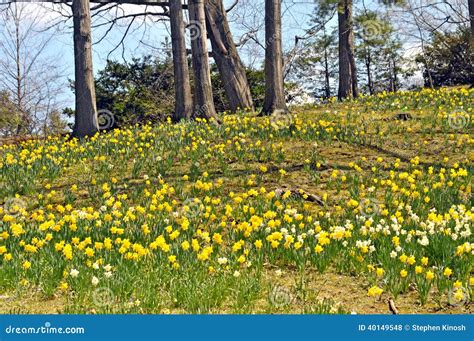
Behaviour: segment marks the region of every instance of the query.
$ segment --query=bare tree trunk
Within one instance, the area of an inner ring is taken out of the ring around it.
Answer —
[[[327,50],[328,48],[325,44],[324,51],[324,58],[325,78],[325,95],[328,100],[331,97],[330,80],[329,61],[328,60],[328,52]]]
[[[370,95],[372,95],[374,94],[374,90],[372,78],[371,67],[371,57],[370,52],[367,48],[366,51],[366,67],[368,82],[368,86]]]
[[[471,43],[474,39],[474,0],[468,0],[469,16],[470,20],[471,36]]]
[[[225,9],[222,0],[208,0],[205,5],[207,26],[210,40],[211,40],[213,56],[219,70],[229,103],[231,111],[235,112],[241,109],[249,109],[253,110],[253,102],[244,66],[239,55],[230,30]]]
[[[353,25],[353,0],[346,0],[347,12],[348,30],[349,28],[348,37],[348,49],[350,65],[351,70],[352,92],[352,96],[355,98],[359,96],[358,82],[357,77],[357,68],[355,58],[354,36]]]
[[[430,66],[426,57],[425,43],[424,42],[423,32],[420,24],[419,19],[414,10],[410,2],[407,2],[411,15],[412,15],[419,34],[420,40],[420,45],[422,52],[421,57],[422,55],[423,61],[423,62],[428,79],[428,85],[432,90],[434,87],[433,81],[431,75]],[[425,78],[425,80],[425,86],[427,83]]]
[[[11,11],[14,27],[14,33],[12,33],[13,56],[15,65],[15,71],[10,73],[14,80],[15,86],[14,96],[14,100],[16,107],[16,109],[20,116],[20,120],[17,125],[15,135],[21,135],[27,132],[30,122],[30,115],[25,109],[23,102],[24,92],[26,85],[24,81],[25,77],[22,71],[26,68],[21,59],[21,50],[24,43],[21,38],[22,34],[20,30],[21,20],[21,15],[19,12],[17,4],[13,4]]]
[[[75,74],[75,92],[76,102],[75,123],[72,136],[81,138],[81,137],[94,135],[99,129],[98,122],[96,104],[95,87],[93,74],[92,51],[91,22],[89,0],[74,0],[72,6],[74,33]]]
[[[196,108],[195,116],[208,119],[214,119],[218,121],[217,115],[213,100],[208,51],[207,42],[207,35],[204,4],[204,0],[189,0],[189,11],[191,34],[192,56],[192,63],[193,67],[195,84],[194,83],[195,93],[194,95]]]
[[[265,55],[265,81],[266,87],[264,104],[261,115],[269,115],[275,112],[288,113],[285,97],[283,73],[283,60],[282,43],[281,20],[281,0],[265,0],[265,40],[266,44]]]
[[[396,62],[395,58],[393,57],[392,61],[393,67],[393,90],[394,92],[398,91],[398,76]]]
[[[173,59],[175,91],[175,111],[173,115],[173,121],[177,122],[183,119],[190,119],[192,114],[192,96],[191,91],[189,70],[187,58],[187,54],[185,38],[185,29],[184,25],[182,4],[181,0],[170,0],[170,18],[172,42]]]
[[[17,109],[20,114],[21,121],[17,124],[16,135],[21,135],[24,130],[29,124],[29,116],[27,112],[26,113],[22,104],[22,90],[23,86],[22,81],[23,78],[22,73],[21,57],[20,56],[21,52],[20,29],[20,19],[18,13],[18,8],[16,4],[14,6],[15,10],[14,14],[15,34],[15,48],[16,76],[15,74],[16,82],[16,103]]]
[[[338,98],[341,100],[347,98],[351,98],[353,94],[353,86],[352,84],[353,80],[351,64],[350,49],[350,36],[351,30],[349,17],[350,13],[349,6],[350,1],[352,5],[352,0],[340,0],[337,6],[338,14],[338,24],[339,46],[339,83]]]

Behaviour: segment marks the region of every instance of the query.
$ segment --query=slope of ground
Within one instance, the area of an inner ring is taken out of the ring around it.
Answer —
[[[81,142],[57,137],[0,146],[0,198],[5,198],[0,213],[0,312],[57,313],[390,313],[388,302],[391,298],[400,313],[472,313],[473,263],[472,223],[473,219],[472,179],[473,143],[472,113],[474,91],[460,88],[378,95],[351,102],[292,109],[297,115],[257,118],[248,112],[226,117],[220,126],[203,122],[137,127],[113,131]]]

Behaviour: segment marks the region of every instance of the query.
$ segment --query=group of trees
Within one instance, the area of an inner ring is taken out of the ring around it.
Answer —
[[[209,59],[208,37],[211,41],[213,56],[220,73],[223,85],[232,111],[247,108],[253,109],[254,107],[246,72],[229,29],[226,12],[222,0],[191,0],[184,6],[181,0],[171,0],[166,5],[170,20],[175,94],[174,121],[196,117],[200,117],[219,122],[215,107],[211,79],[211,70]],[[94,134],[99,128],[97,116],[96,101],[93,73],[91,43],[91,21],[89,0],[75,0],[72,7],[74,20],[75,80],[76,109],[73,136],[81,137]],[[277,110],[287,111],[284,92],[283,71],[283,61],[281,41],[281,0],[265,0],[266,47],[265,70],[265,98],[262,114],[270,114]],[[194,92],[191,92],[191,83],[190,72],[187,60],[187,50],[185,38],[184,7],[189,13],[191,32],[191,49]]]
[[[360,92],[371,94],[383,91],[397,91],[402,87],[411,89],[420,85],[416,76],[423,75],[424,86],[433,87],[458,84],[473,84],[473,72],[474,58],[472,44],[472,1],[465,0],[439,1],[416,0],[378,1],[376,6],[370,1],[348,1],[345,5],[336,0],[319,2],[311,16],[310,27],[301,38],[300,51],[292,66],[292,79],[299,79],[315,97],[328,98],[338,94],[340,99],[356,95]],[[342,25],[341,21],[356,2],[358,3],[357,10],[353,10],[352,23]],[[337,16],[339,26],[334,28],[331,22]],[[471,6],[471,16],[467,16],[468,6]]]
[[[166,5],[170,21],[174,75],[175,103],[173,119],[177,121],[197,116],[218,122],[211,80],[211,70],[209,59],[208,38],[211,42],[212,54],[219,71],[232,112],[242,108],[254,109],[254,105],[247,76],[229,27],[225,8],[222,0],[190,0],[184,6],[181,0],[170,0]],[[99,128],[97,119],[96,98],[93,75],[91,44],[91,30],[89,0],[74,0],[73,5],[74,26],[75,30],[74,40],[76,64],[76,79],[75,83],[76,101],[75,123],[72,135],[79,137],[94,134]],[[261,115],[269,115],[275,112],[288,113],[284,85],[284,58],[282,46],[282,23],[281,0],[265,0],[265,58],[264,62],[265,82],[265,96]],[[339,88],[338,97],[342,99],[358,96],[357,71],[354,46],[353,15],[353,0],[327,0],[327,9],[336,8],[338,19]],[[192,95],[190,72],[187,60],[187,50],[185,38],[184,8],[188,10],[190,19],[192,67],[194,86]]]
[[[27,10],[27,6],[16,6],[0,7],[0,135],[6,136],[39,133],[58,132],[66,128],[66,124],[59,124],[61,113],[61,104],[58,96],[64,87],[61,81],[62,71],[57,65],[53,57],[46,54],[51,42],[51,36],[41,34],[39,28],[44,11],[32,12]]]
[[[337,95],[340,100],[356,97],[362,92],[371,94],[381,91],[395,91],[400,88],[402,75],[408,75],[413,71],[406,67],[406,48],[399,37],[395,21],[413,29],[408,34],[419,40],[420,51],[416,60],[422,66],[426,85],[433,86],[473,82],[473,50],[471,45],[474,34],[474,0],[441,0],[435,3],[424,0],[377,0],[379,7],[366,7],[365,0],[321,0],[315,3],[315,8],[304,36],[295,38],[295,47],[285,53],[282,44],[282,0],[264,0],[264,15],[257,11],[253,15],[262,15],[262,26],[249,29],[240,42],[236,42],[231,32],[228,14],[239,2],[226,9],[223,0],[118,0],[107,3],[97,0],[71,0],[74,36],[75,79],[72,85],[75,93],[75,110],[66,111],[74,117],[73,136],[80,137],[95,134],[99,129],[97,109],[107,109],[122,117],[125,123],[154,119],[164,111],[171,112],[174,122],[200,117],[219,123],[218,111],[261,108],[261,116],[288,112],[286,90],[292,81],[304,82],[314,95],[326,98]],[[113,3],[131,3],[159,7],[163,11],[154,14],[169,22],[171,39],[166,41],[160,57],[146,57],[123,63],[108,61],[106,66],[95,79],[92,58],[92,26],[91,13],[104,11]],[[0,99],[12,114],[9,126],[12,134],[32,133],[30,122],[34,108],[24,105],[35,101],[26,99],[33,80],[46,73],[39,68],[36,75],[28,68],[28,78],[22,65],[28,65],[28,60],[21,61],[20,43],[16,42],[21,37],[18,19],[9,31],[11,46],[0,40],[0,51],[7,48],[12,58],[9,65],[10,84],[0,87],[10,89],[1,93]],[[263,70],[246,67],[239,54],[239,46],[252,39],[265,51]],[[58,118],[54,105],[43,118],[49,122]],[[258,42],[255,33],[264,28],[266,40]],[[402,12],[404,19],[394,19],[395,7]],[[37,58],[29,62],[33,65],[55,66],[48,62],[37,63]],[[468,18],[464,17],[462,6],[468,9]],[[127,112],[134,112],[133,118],[127,120]],[[379,8],[387,8],[387,13],[382,16]],[[456,29],[440,30],[448,25]],[[51,88],[49,98],[55,96]],[[48,81],[37,84],[54,84]],[[46,44],[39,46],[44,51]],[[5,121],[0,115],[0,124]]]
[[[113,113],[115,126],[131,125],[144,122],[158,122],[162,120],[175,110],[175,86],[173,68],[172,48],[166,41],[161,48],[163,52],[157,56],[149,55],[122,62],[114,60],[108,60],[106,66],[97,72],[95,79],[95,87],[97,108]],[[214,62],[211,66],[211,78],[213,101],[217,112],[224,112],[230,110],[231,105],[226,94],[225,85],[221,78],[217,65]],[[250,96],[256,108],[262,108],[265,95],[265,76],[263,70],[255,70],[245,67],[246,76],[251,92]],[[71,108],[65,108],[64,113],[69,117],[74,117],[75,111]],[[190,82],[191,92],[195,85],[192,77]],[[188,70],[192,67],[188,57]],[[286,88],[293,83],[286,83]],[[72,90],[74,84],[71,82]]]

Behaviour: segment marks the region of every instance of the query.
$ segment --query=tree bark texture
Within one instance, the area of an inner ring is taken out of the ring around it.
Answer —
[[[281,113],[288,113],[288,109],[286,103],[284,87],[283,68],[282,38],[281,25],[281,0],[265,0],[265,83],[266,87],[265,92],[265,99],[261,115],[269,115],[276,112]]]
[[[212,47],[213,56],[219,70],[224,88],[228,99],[231,111],[235,113],[240,109],[248,109],[253,110],[253,102],[249,85],[245,69],[237,50],[229,25],[226,12],[222,0],[208,0],[205,5],[207,29]]]

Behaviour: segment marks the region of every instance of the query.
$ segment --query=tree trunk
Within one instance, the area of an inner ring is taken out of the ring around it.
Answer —
[[[468,0],[469,16],[470,20],[471,36],[471,44],[474,40],[474,0]]]
[[[325,78],[325,93],[326,99],[329,99],[331,97],[330,80],[329,62],[328,59],[328,50],[327,52],[328,46],[325,45],[324,52],[324,58]]]
[[[355,58],[354,34],[353,27],[353,14],[352,16],[353,8],[353,0],[346,0],[347,6],[347,12],[348,30],[349,28],[348,37],[348,49],[349,57],[351,72],[352,92],[352,96],[355,98],[359,96],[358,82],[357,77],[357,68]]]
[[[16,103],[17,109],[20,114],[21,119],[17,126],[16,135],[20,135],[26,133],[26,129],[29,125],[30,118],[28,114],[24,109],[22,101],[23,95],[23,85],[22,81],[23,77],[22,71],[21,52],[21,47],[22,43],[20,37],[21,39],[20,24],[20,19],[18,13],[18,8],[16,4],[14,6],[14,14],[15,36],[15,51],[16,73],[15,77],[16,83]]]
[[[185,29],[184,25],[182,4],[181,0],[170,0],[170,17],[173,57],[175,96],[175,111],[173,115],[173,121],[177,122],[183,119],[190,119],[193,111],[192,104],[192,96],[191,91],[189,70],[187,58],[187,54],[185,38]]]
[[[351,32],[349,16],[350,15],[349,4],[353,0],[340,0],[337,6],[338,14],[338,25],[339,47],[339,83],[338,98],[341,100],[352,97],[353,93],[353,88],[352,81],[353,81],[351,64],[350,49],[350,36]]]
[[[18,11],[18,5],[13,3],[11,13],[15,30],[12,34],[14,39],[13,45],[14,51],[14,56],[16,69],[14,74],[12,75],[15,81],[15,89],[14,102],[15,102],[17,111],[20,115],[20,120],[17,125],[15,135],[27,134],[30,126],[30,115],[26,110],[23,101],[26,86],[25,81],[25,76],[22,71],[26,68],[21,59],[21,50],[24,43],[22,37],[22,33],[20,29],[21,21],[21,15]]]
[[[97,114],[96,103],[95,89],[93,73],[92,52],[91,21],[89,0],[74,0],[72,6],[74,33],[75,76],[75,93],[76,103],[75,122],[73,132],[74,137],[81,137],[94,135],[99,129]]]
[[[235,113],[240,109],[254,109],[252,97],[244,66],[239,55],[231,33],[225,9],[222,0],[209,0],[205,3],[207,28],[212,47],[213,56],[219,70],[224,87],[229,103],[231,111]]]
[[[393,57],[392,61],[393,65],[393,80],[394,84],[393,89],[394,92],[398,91],[398,76],[396,62],[395,58]]]
[[[213,100],[208,51],[207,44],[207,36],[205,15],[204,0],[189,0],[189,11],[191,34],[192,58],[192,63],[193,67],[195,84],[194,83],[195,92],[194,97],[196,106],[194,116],[204,118],[218,120],[216,111]]]
[[[370,95],[372,95],[374,94],[374,90],[372,78],[371,67],[371,57],[370,52],[367,48],[366,51],[366,67],[368,82],[368,86]]]
[[[265,40],[266,44],[265,55],[265,81],[266,87],[264,104],[261,115],[269,115],[275,112],[288,113],[288,110],[285,99],[283,72],[282,34],[281,29],[281,0],[265,0]]]

